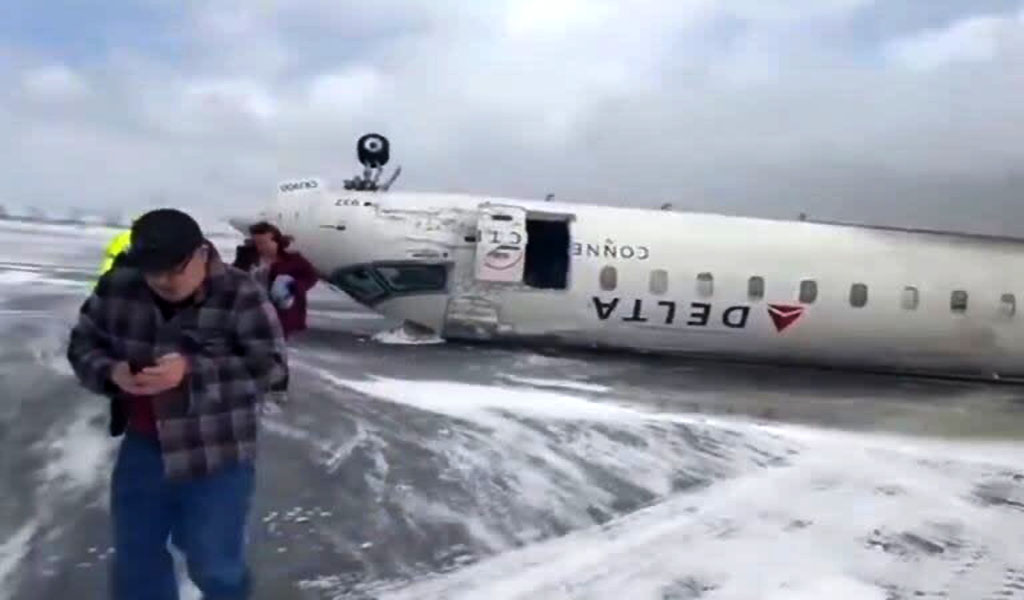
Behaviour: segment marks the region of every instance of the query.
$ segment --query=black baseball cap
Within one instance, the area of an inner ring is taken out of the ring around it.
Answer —
[[[199,224],[189,215],[179,210],[170,208],[161,208],[145,213],[132,223],[130,245],[126,255],[128,263],[145,272],[158,272],[170,270],[184,262],[205,240]]]

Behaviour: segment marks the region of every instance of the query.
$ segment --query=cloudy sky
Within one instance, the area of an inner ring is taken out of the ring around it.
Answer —
[[[1024,234],[1024,3],[1020,0],[234,0],[46,0],[6,0],[0,22],[0,169],[2,205],[101,208],[171,204],[196,207],[221,200],[230,210],[265,199],[282,177],[316,175],[337,182],[356,173],[355,139],[371,129],[390,136],[394,162],[404,165],[397,189],[434,189],[542,198],[549,191],[568,201],[710,210],[735,214],[837,218]]]

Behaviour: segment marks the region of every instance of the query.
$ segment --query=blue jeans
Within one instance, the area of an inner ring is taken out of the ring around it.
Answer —
[[[179,600],[178,588],[172,559],[167,546],[169,537],[185,556],[189,577],[207,600],[242,600],[250,597],[251,580],[245,554],[245,534],[254,482],[254,467],[250,464],[234,465],[202,479],[177,482],[164,479],[159,443],[129,430],[122,441],[112,479],[111,502],[115,554],[111,582],[114,600]]]

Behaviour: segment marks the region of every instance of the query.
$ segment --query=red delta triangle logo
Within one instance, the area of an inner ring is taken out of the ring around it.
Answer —
[[[782,332],[798,320],[804,313],[804,307],[799,305],[769,304],[768,309],[769,314],[776,328],[777,332]]]

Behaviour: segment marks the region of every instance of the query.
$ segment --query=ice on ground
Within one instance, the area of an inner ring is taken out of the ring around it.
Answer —
[[[38,530],[38,522],[33,520],[25,524],[0,545],[0,597],[7,597],[9,592],[5,591],[9,585],[9,581],[17,568],[30,549],[30,542]]]
[[[506,374],[501,377],[508,381],[521,384],[539,387],[543,387],[558,388],[575,391],[597,393],[602,393],[610,391],[610,387],[603,385],[567,380],[560,380],[537,378],[531,378]]]
[[[534,417],[550,419],[578,419],[621,423],[623,421],[659,421],[687,424],[732,423],[726,420],[710,417],[648,411],[635,407],[610,401],[595,401],[583,396],[542,390],[464,383],[444,380],[418,381],[378,377],[363,380],[345,379],[323,370],[318,370],[318,375],[336,385],[355,390],[367,395],[455,417],[485,419],[495,411],[506,410]]]
[[[265,419],[270,436],[263,462],[276,477],[263,500],[276,507],[318,505],[267,514],[267,529],[284,522],[301,526],[254,543],[254,566],[263,579],[258,594],[287,598],[302,593],[334,598],[377,597],[359,593],[372,588],[396,598],[769,598],[1003,599],[1024,597],[1024,476],[1021,443],[982,445],[853,433],[672,412],[683,406],[724,414],[736,404],[790,406],[779,418],[813,412],[811,421],[859,426],[887,420],[891,409],[931,430],[960,431],[976,417],[1010,423],[999,432],[1018,432],[1022,421],[1004,392],[973,386],[966,392],[895,378],[890,398],[901,398],[899,406],[873,396],[881,387],[831,386],[825,378],[784,378],[788,383],[765,391],[758,380],[716,382],[702,366],[639,371],[634,359],[581,359],[527,352],[474,352],[472,368],[464,368],[465,346],[455,345],[417,352],[368,344],[353,352],[374,315],[360,316],[354,304],[320,284],[312,296],[327,328],[299,342],[293,355],[332,370],[293,379],[316,402],[300,402]],[[94,553],[106,541],[108,472],[103,406],[74,383],[62,352],[69,326],[114,230],[0,223],[0,281],[5,302],[0,319],[8,338],[3,376],[10,392],[0,416],[5,429],[4,474],[10,478],[0,534],[0,597],[59,597],[72,586],[98,591],[108,553]],[[230,258],[238,235],[214,236],[219,248]],[[414,373],[441,374],[460,381],[407,381]],[[183,598],[199,596],[183,578]],[[392,374],[392,378],[365,378],[366,372]],[[417,360],[415,370],[395,360]],[[715,395],[729,396],[726,411]]]
[[[96,486],[99,481],[108,474],[104,471],[112,462],[117,442],[101,430],[91,425],[91,420],[102,413],[103,407],[98,403],[85,405],[77,410],[73,419],[47,436],[43,442],[48,458],[43,474],[47,482],[60,485],[64,494],[71,490],[86,490]]]
[[[876,443],[857,445],[855,435],[837,441],[820,440],[786,466],[754,471],[697,492],[682,494],[609,523],[513,551],[451,574],[385,590],[387,600],[485,598],[494,600],[540,598],[697,598],[713,600],[760,598],[964,598],[1019,597],[1024,594],[1024,510],[1010,506],[993,506],[979,500],[978,487],[993,479],[1014,481],[1024,489],[1024,476],[1007,465],[979,462],[970,448],[962,461],[932,460]]]
[[[6,271],[0,271],[0,285],[4,285],[11,286],[37,282],[43,277],[37,272],[18,270],[8,270]]]
[[[489,525],[473,510],[459,515],[410,493],[418,515],[438,510],[438,520],[459,519],[501,554],[453,573],[374,590],[395,599],[414,598],[700,598],[717,599],[814,597],[827,589],[829,598],[983,598],[1024,587],[1024,506],[1017,500],[1024,497],[1024,447],[1008,443],[963,443],[888,435],[871,435],[798,426],[646,410],[603,395],[436,381],[417,381],[386,378],[348,379],[319,371],[322,379],[368,396],[485,426],[475,445],[464,431],[455,443],[440,445],[459,480],[470,481],[474,473],[508,478],[515,503],[571,516],[585,510],[568,498],[608,501],[607,493],[571,457],[577,457],[655,493],[657,502],[598,526],[591,525],[563,537],[512,548],[495,538]],[[720,474],[711,485],[675,490],[666,482],[680,469]],[[678,445],[666,432],[683,425],[693,439]],[[559,429],[561,423],[580,425],[569,436]],[[616,440],[603,437],[603,428],[614,424]],[[632,448],[629,436],[644,440]]]
[[[436,335],[418,335],[410,333],[404,327],[400,326],[393,329],[377,333],[371,338],[376,342],[384,344],[399,345],[413,345],[442,344],[446,340]]]

